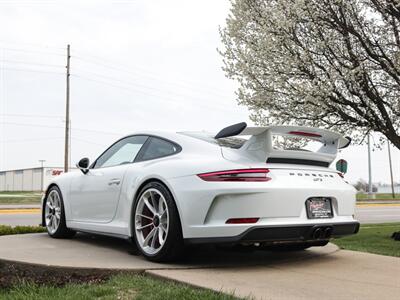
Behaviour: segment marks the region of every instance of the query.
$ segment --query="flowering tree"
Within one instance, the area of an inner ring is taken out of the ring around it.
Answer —
[[[318,126],[352,134],[353,138],[360,140],[368,131],[376,131],[382,133],[400,150],[400,0],[231,0],[232,7],[225,28],[221,29],[221,36],[224,47],[220,52],[224,59],[224,70],[229,78],[237,80],[240,85],[237,95],[240,103],[249,107],[252,113],[251,118],[257,124],[279,123],[312,126]]]

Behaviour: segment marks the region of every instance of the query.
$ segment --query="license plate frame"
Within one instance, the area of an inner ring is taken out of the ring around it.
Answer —
[[[307,217],[310,219],[326,219],[333,218],[333,214],[332,203],[331,198],[327,197],[311,197],[306,200],[306,205]]]

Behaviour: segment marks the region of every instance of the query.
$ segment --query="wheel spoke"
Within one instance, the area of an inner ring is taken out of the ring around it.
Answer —
[[[51,223],[51,215],[47,215],[46,218],[46,226],[49,227],[50,227]]]
[[[158,228],[155,228],[155,230],[152,238],[151,245],[152,248],[155,248],[155,243],[156,239],[158,236]]]
[[[46,201],[46,204],[49,209],[52,209],[53,208],[51,204],[50,205],[50,201]]]
[[[151,191],[149,192],[152,205],[154,208],[155,212],[158,212],[158,208],[157,201],[156,201],[154,193]]]
[[[52,231],[55,231],[56,229],[56,222],[55,224],[56,221],[54,216],[52,216],[51,219],[51,227]]]
[[[154,225],[153,224],[153,223],[149,223],[149,224],[137,227],[136,229],[139,230],[144,230],[142,229],[147,228]]]
[[[163,197],[160,196],[158,202],[158,212],[160,216],[163,214],[164,210],[163,205],[164,201]]]
[[[59,209],[61,205],[60,204],[60,200],[58,195],[56,196],[54,196],[54,206],[57,210],[58,207]]]
[[[141,217],[151,220],[153,220],[153,218],[142,214],[137,214],[135,215]]]
[[[153,215],[156,215],[156,211],[155,209],[150,203],[148,199],[149,198],[144,198],[144,202]]]
[[[160,225],[158,232],[158,234],[159,244],[162,245],[164,244],[164,227],[163,229]]]
[[[150,239],[154,236],[155,232],[155,228],[153,228],[144,240],[143,243],[144,246],[148,246],[149,244]]]

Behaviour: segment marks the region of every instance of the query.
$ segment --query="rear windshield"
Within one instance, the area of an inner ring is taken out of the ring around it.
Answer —
[[[240,149],[247,140],[243,138],[233,137],[229,137],[217,139],[215,139],[213,134],[202,132],[180,132],[180,134],[186,135],[195,138],[214,144],[224,147],[236,149]]]

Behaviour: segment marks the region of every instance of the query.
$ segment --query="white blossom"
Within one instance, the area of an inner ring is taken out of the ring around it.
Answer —
[[[228,77],[237,80],[240,85],[237,94],[239,103],[248,106],[252,113],[251,118],[257,124],[263,125],[272,123],[291,124],[323,127],[348,134],[359,141],[370,131],[380,132],[390,140],[396,147],[400,148],[399,128],[400,124],[400,5],[398,0],[231,0],[232,7],[225,26],[220,32],[224,48],[219,50],[223,57],[225,71]]]

